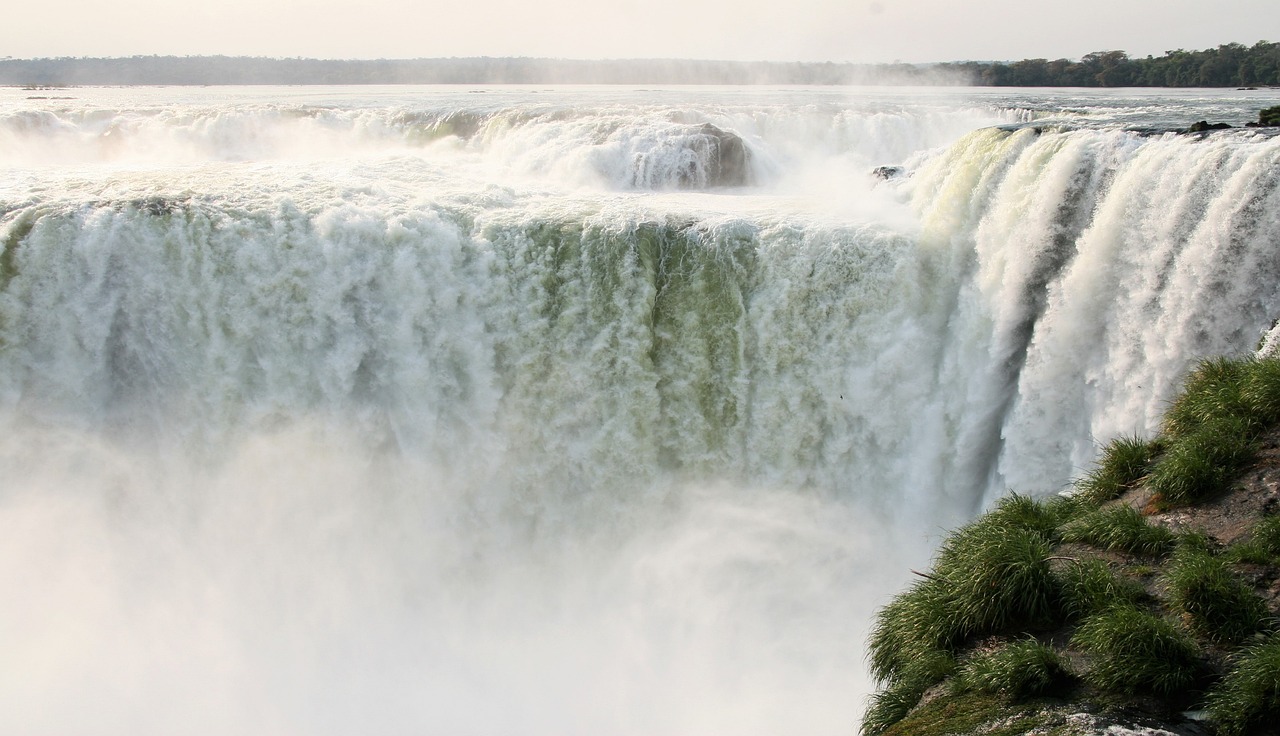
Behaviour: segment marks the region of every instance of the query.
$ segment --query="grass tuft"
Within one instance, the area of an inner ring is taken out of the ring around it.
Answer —
[[[948,619],[951,603],[946,584],[939,579],[926,579],[916,583],[877,612],[869,642],[869,656],[872,674],[881,682],[893,682],[901,679],[919,659],[949,647],[956,636]]]
[[[1039,624],[1053,619],[1058,599],[1058,586],[1047,559],[1051,554],[1051,545],[1045,535],[1027,528],[1007,527],[985,520],[966,528],[945,541],[934,572],[949,583],[951,615],[955,625],[954,643],[973,636],[1002,633],[1016,627]]]
[[[1096,506],[1116,498],[1137,485],[1148,472],[1161,447],[1158,441],[1147,441],[1134,435],[1118,437],[1105,446],[1099,459],[1093,469],[1076,483],[1077,494],[1086,501]]]
[[[1163,424],[1165,434],[1174,439],[1193,433],[1206,424],[1222,418],[1232,417],[1243,418],[1249,414],[1241,396],[1241,389],[1251,361],[1218,357],[1205,360],[1188,376],[1181,393],[1173,402],[1164,415]]]
[[[1274,723],[1280,716],[1280,637],[1273,637],[1248,647],[1238,654],[1231,669],[1206,697],[1206,704],[1209,715],[1218,727],[1220,736],[1241,736],[1253,727]]]
[[[1064,616],[1073,621],[1104,612],[1112,607],[1135,604],[1145,596],[1145,589],[1136,582],[1116,576],[1104,561],[1093,559],[1069,565],[1060,575]]]
[[[1010,528],[1035,532],[1052,541],[1056,540],[1058,528],[1064,515],[1069,515],[1073,510],[1073,506],[1065,497],[1055,497],[1043,502],[1024,495],[1013,493],[999,501],[994,509],[988,512],[970,526]]]
[[[1126,505],[1095,511],[1067,526],[1062,533],[1065,541],[1089,544],[1103,549],[1145,555],[1162,555],[1172,550],[1176,537],[1174,533],[1162,527],[1152,525],[1136,510]]]
[[[1175,556],[1166,575],[1170,603],[1174,609],[1182,613],[1193,631],[1215,642],[1227,644],[1237,643],[1262,628],[1269,614],[1264,601],[1234,575],[1223,560],[1192,548],[1181,548]]]
[[[1275,564],[1280,556],[1280,516],[1270,516],[1262,519],[1256,523],[1247,539],[1233,545],[1224,553],[1224,557],[1230,562],[1243,562],[1259,564]]]
[[[1208,499],[1228,489],[1239,473],[1257,454],[1257,445],[1247,420],[1234,417],[1218,417],[1174,441],[1149,476],[1148,484],[1160,497],[1165,506],[1188,505]]]
[[[1005,695],[1015,702],[1060,691],[1070,684],[1074,677],[1063,660],[1052,648],[1031,638],[1007,644],[993,651],[976,655],[963,665],[958,680],[961,688],[980,692]]]
[[[1194,685],[1201,671],[1197,649],[1189,636],[1166,621],[1132,607],[1119,606],[1087,619],[1077,630],[1071,641],[1073,645],[1092,655],[1090,666],[1085,676],[1086,680],[1101,690],[1127,694],[1151,693],[1162,696],[1169,696],[1186,690]]]
[[[1280,421],[1280,358],[1266,358],[1251,362],[1240,389],[1240,398],[1258,425],[1265,427],[1274,425]]]
[[[889,684],[901,681],[919,658],[938,651],[953,652],[970,638],[1001,633],[1020,627],[1048,622],[1057,616],[1059,588],[1048,561],[1057,518],[1045,505],[1016,494],[1003,500],[993,511],[949,536],[942,545],[932,572],[877,612],[869,643],[869,657],[873,676]]]

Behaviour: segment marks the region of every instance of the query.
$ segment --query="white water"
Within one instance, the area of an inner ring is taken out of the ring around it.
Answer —
[[[1162,406],[1198,356],[1248,353],[1280,312],[1280,138],[1239,131],[1205,137],[1135,134],[1123,128],[1254,116],[1256,93],[1070,96],[1026,91],[492,89],[482,90],[0,90],[0,504],[0,715],[0,731],[20,733],[268,733],[563,734],[848,733],[870,688],[862,660],[867,621],[943,533],[1009,488],[1040,494],[1063,489],[1111,435],[1154,429]],[[749,182],[710,188],[704,122],[740,136],[751,153]],[[882,182],[867,173],[876,164],[904,164],[912,176]],[[999,130],[1023,121],[1071,128]]]

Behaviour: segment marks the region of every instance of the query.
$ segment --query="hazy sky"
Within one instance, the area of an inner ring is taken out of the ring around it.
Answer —
[[[1280,0],[1075,0],[1049,3],[1024,0],[617,0],[589,3],[578,0],[223,0],[201,3],[166,0],[23,0],[5,9],[6,31],[0,56],[114,56],[140,54],[211,54],[345,58],[394,58],[464,56],[543,56],[569,58],[678,58],[878,62],[1079,57],[1090,51],[1120,49],[1139,57],[1177,48],[1200,49],[1230,42],[1280,41]]]

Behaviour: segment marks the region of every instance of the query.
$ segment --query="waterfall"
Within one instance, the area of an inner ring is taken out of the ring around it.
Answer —
[[[1064,490],[1114,435],[1151,432],[1182,377],[1201,356],[1252,352],[1280,312],[1280,138],[1257,133],[1154,135],[1117,126],[993,125],[1037,117],[1012,107],[801,104],[779,101],[608,100],[597,108],[507,100],[425,109],[344,104],[5,110],[0,124],[0,424],[0,576],[0,641],[10,665],[0,677],[0,725],[24,733],[264,732],[567,733],[847,732],[871,688],[861,657],[869,614],[926,558],[940,534],[1010,489],[1039,495]],[[751,176],[727,185],[708,180],[731,134],[745,149]],[[867,173],[878,163],[900,163],[909,175],[881,182]]]

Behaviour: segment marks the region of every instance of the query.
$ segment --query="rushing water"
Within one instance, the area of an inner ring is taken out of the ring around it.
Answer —
[[[1194,136],[1159,132],[1205,118],[1241,124],[1273,101],[1264,92],[1105,92],[1014,90],[380,88],[0,90],[0,718],[0,730],[13,733],[546,734],[849,733],[871,688],[862,658],[868,618],[949,527],[1008,490],[1045,494],[1063,489],[1110,436],[1153,430],[1162,407],[1199,356],[1247,353],[1280,314],[1280,137],[1244,130]],[[871,176],[878,165],[901,166],[901,176]]]

